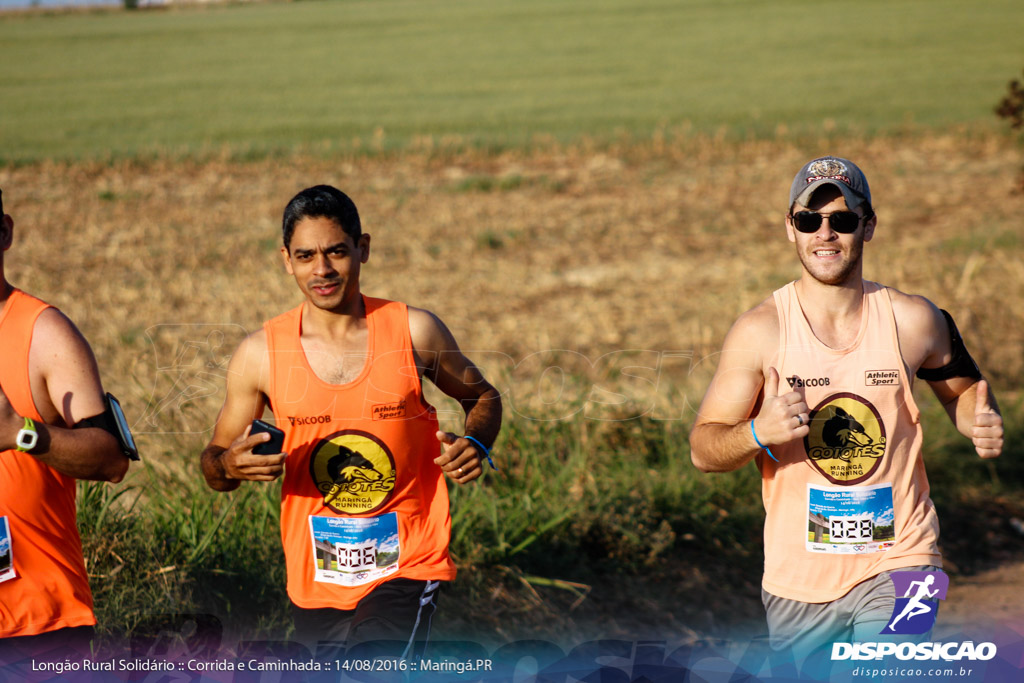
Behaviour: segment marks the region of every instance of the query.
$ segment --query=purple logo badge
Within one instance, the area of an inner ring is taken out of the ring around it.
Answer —
[[[888,624],[880,633],[889,634],[920,635],[928,632],[935,623],[939,600],[945,600],[950,578],[940,570],[933,571],[894,571],[889,574],[893,583],[896,597],[895,605]]]

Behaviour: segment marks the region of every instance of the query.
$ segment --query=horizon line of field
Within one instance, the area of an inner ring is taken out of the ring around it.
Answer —
[[[270,160],[311,158],[316,159],[396,159],[404,156],[455,157],[462,155],[492,157],[508,153],[541,154],[559,152],[594,153],[649,149],[656,152],[670,153],[701,145],[727,146],[769,142],[783,142],[799,146],[821,147],[858,140],[907,140],[931,135],[967,137],[994,135],[1014,140],[1017,134],[997,120],[982,119],[944,124],[925,124],[905,121],[883,126],[867,126],[850,123],[839,123],[829,118],[820,122],[760,124],[696,124],[686,119],[673,124],[618,126],[582,132],[455,133],[445,132],[427,133],[411,132],[390,136],[381,133],[381,129],[343,139],[300,140],[278,144],[250,140],[212,143],[205,141],[126,148],[110,148],[101,152],[19,155],[0,152],[0,168],[11,167],[25,168],[47,164],[86,165],[111,165],[119,163],[251,163]]]

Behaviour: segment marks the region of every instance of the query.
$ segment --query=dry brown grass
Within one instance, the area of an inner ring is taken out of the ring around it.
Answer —
[[[299,301],[298,291],[278,264],[279,216],[286,201],[302,187],[323,182],[337,185],[354,197],[373,242],[371,261],[363,272],[363,291],[434,310],[447,322],[466,349],[476,350],[494,375],[508,374],[512,365],[484,352],[502,352],[517,362],[538,351],[573,349],[592,360],[622,349],[694,351],[696,359],[714,355],[732,319],[799,272],[783,230],[784,202],[792,174],[811,154],[834,153],[854,158],[869,174],[880,219],[877,237],[867,248],[866,277],[927,296],[952,312],[998,389],[1014,388],[1024,366],[1024,268],[1021,230],[1024,196],[1013,189],[1022,154],[1009,137],[949,133],[848,141],[833,146],[785,140],[738,143],[709,139],[637,142],[598,149],[584,146],[502,154],[421,152],[392,157],[274,159],[240,163],[223,160],[70,165],[49,163],[0,169],[7,210],[16,220],[15,246],[4,257],[10,281],[64,309],[78,324],[95,348],[108,389],[121,396],[139,432],[200,431],[210,428],[222,396],[223,361],[243,334]],[[706,363],[688,380],[686,362],[672,366],[673,386],[659,389],[670,402],[698,401],[711,364]],[[207,437],[194,434],[181,442],[145,433],[139,438],[150,453],[183,458]],[[179,369],[192,389],[170,387]],[[193,355],[183,354],[186,339],[194,339]]]

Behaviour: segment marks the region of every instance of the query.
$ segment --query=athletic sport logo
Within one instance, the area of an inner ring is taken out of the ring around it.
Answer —
[[[832,483],[843,485],[856,484],[866,479],[877,469],[886,449],[885,427],[876,408],[865,399],[852,393],[838,393],[825,398],[809,415],[810,432],[804,439],[804,446],[812,464]]]
[[[318,491],[322,494],[325,505],[340,513],[347,514],[371,513],[384,505],[395,491],[395,471],[394,458],[385,444],[372,434],[356,430],[346,430],[334,434],[320,441],[315,448],[310,461],[310,474]]]
[[[933,626],[937,617],[938,601],[946,598],[949,580],[947,575],[938,569],[934,571],[895,571],[890,573],[896,596],[896,603],[888,624],[880,633],[887,634],[919,635],[928,632]]]
[[[407,413],[405,400],[399,402],[388,404],[376,404],[372,406],[372,419],[376,421],[381,420],[396,419],[405,418]]]
[[[874,370],[865,372],[865,386],[899,385],[899,371],[894,369],[886,370]]]

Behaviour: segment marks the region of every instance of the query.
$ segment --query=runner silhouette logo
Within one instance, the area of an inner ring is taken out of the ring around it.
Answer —
[[[945,599],[949,582],[948,576],[940,570],[932,571],[894,571],[890,573],[896,596],[893,612],[887,625],[880,633],[887,634],[920,635],[928,632],[934,625],[938,609],[938,602]]]

